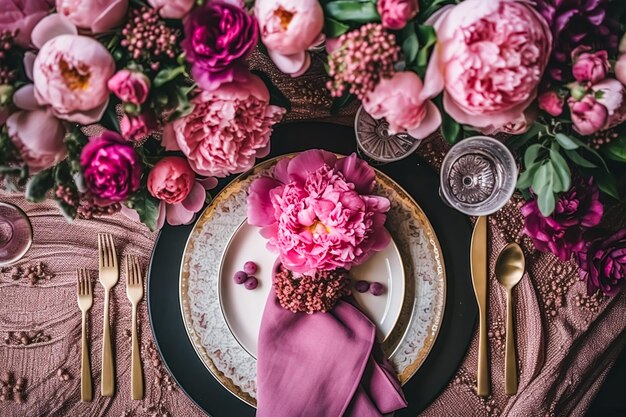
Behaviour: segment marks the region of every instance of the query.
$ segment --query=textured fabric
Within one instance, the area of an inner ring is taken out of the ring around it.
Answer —
[[[113,399],[98,396],[100,365],[102,303],[95,303],[90,315],[92,363],[94,382],[94,402],[81,404],[79,389],[80,317],[75,294],[75,268],[87,266],[96,282],[96,233],[110,231],[115,235],[119,252],[137,254],[146,264],[156,235],[120,216],[99,220],[79,220],[69,226],[51,202],[41,205],[27,204],[21,195],[0,192],[0,200],[15,203],[27,212],[34,226],[35,244],[18,266],[27,266],[41,261],[47,264],[54,277],[31,286],[24,280],[12,280],[10,272],[0,272],[0,373],[5,370],[26,379],[24,404],[0,400],[0,416],[174,416],[197,417],[205,415],[171,381],[161,363],[150,332],[145,301],[139,305],[139,327],[147,394],[144,401],[130,401],[130,308],[123,285],[118,284],[113,291],[111,316],[117,365],[118,391]],[[427,417],[450,416],[582,416],[601,386],[610,368],[626,343],[626,291],[611,299],[588,295],[573,262],[563,263],[551,255],[536,252],[530,240],[521,236],[520,199],[515,199],[490,219],[491,272],[497,251],[509,241],[519,241],[527,256],[528,272],[514,292],[520,389],[516,396],[509,397],[504,394],[504,294],[493,277],[490,281],[489,326],[490,365],[492,395],[484,399],[475,394],[478,339],[476,333],[467,354],[448,386],[422,414]],[[265,57],[255,54],[252,66],[266,72],[292,102],[293,110],[287,114],[288,120],[323,120],[352,125],[358,103],[354,103],[338,115],[330,115],[331,98],[325,90],[322,59],[315,55],[311,69],[305,76],[295,79],[279,74]],[[419,147],[417,153],[436,168],[440,166],[446,147],[440,137],[432,136]],[[9,332],[41,332],[52,337],[49,341],[20,345],[13,339],[6,343]],[[626,227],[626,202],[607,212],[605,224],[608,228]],[[56,376],[61,367],[72,377],[66,381]],[[96,300],[103,298],[102,286],[95,285]]]
[[[379,364],[371,353],[375,343],[376,326],[361,312],[347,301],[339,301],[330,312],[313,314],[293,313],[281,307],[274,293],[270,292],[263,314],[259,336],[259,346],[257,362],[257,380],[258,400],[257,417],[316,417],[320,416],[333,417],[379,417],[405,407],[406,402],[396,378],[384,371],[384,363]]]

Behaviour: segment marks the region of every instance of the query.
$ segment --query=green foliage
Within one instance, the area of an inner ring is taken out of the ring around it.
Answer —
[[[612,141],[607,145],[602,148],[602,154],[608,158],[618,162],[626,162],[626,136],[621,136],[616,139]]]
[[[336,38],[349,31],[350,27],[348,24],[341,22],[331,17],[325,16],[324,27],[324,32],[328,38]]]
[[[331,18],[337,21],[343,22],[366,23],[380,21],[380,17],[378,13],[375,0],[335,0],[327,2],[323,5],[326,18]]]
[[[155,231],[157,228],[157,223],[159,212],[159,208],[160,202],[149,194],[146,187],[142,187],[139,192],[128,199],[125,203],[126,206],[137,211],[141,222],[147,226],[151,231]]]
[[[154,78],[152,83],[155,88],[159,88],[168,83],[174,80],[182,75],[186,75],[186,71],[184,65],[182,65],[175,67],[168,67],[163,69],[158,72]]]
[[[54,169],[50,167],[49,169],[43,170],[32,176],[29,180],[27,184],[25,196],[28,201],[33,202],[40,202],[46,199],[48,191],[54,186],[55,182]]]

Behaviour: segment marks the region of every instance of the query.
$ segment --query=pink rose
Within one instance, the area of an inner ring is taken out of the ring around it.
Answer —
[[[157,121],[154,113],[148,110],[136,116],[132,116],[125,113],[120,122],[120,128],[122,135],[126,140],[135,142],[145,139],[157,129]]]
[[[160,16],[164,18],[173,19],[181,19],[186,16],[195,4],[195,0],[148,0],[148,3],[154,8],[158,10]]]
[[[438,40],[429,63],[422,93],[423,97],[434,97],[444,90],[444,108],[457,122],[481,129],[488,127],[493,130],[511,121],[520,119],[521,115],[536,97],[537,89],[550,55],[552,39],[550,31],[545,21],[528,2],[520,0],[468,0],[444,10],[436,16],[434,24]]]
[[[622,54],[617,61],[615,65],[615,74],[617,79],[624,85],[626,85],[626,54]]]
[[[421,96],[423,86],[419,76],[412,72],[397,72],[389,79],[382,79],[373,91],[366,96],[363,102],[363,107],[367,113],[376,119],[386,118],[392,133],[405,132],[418,139],[423,139],[435,131],[441,125],[441,116],[438,109],[430,100],[422,101]]]
[[[253,167],[256,157],[266,156],[269,152],[269,139],[273,125],[279,121],[284,113],[284,109],[269,104],[269,92],[261,79],[252,74],[243,82],[223,84],[215,90],[210,91],[202,90],[192,101],[194,108],[192,113],[174,122],[172,128],[178,145],[187,158],[192,168],[201,175],[223,177],[233,173],[242,172]],[[165,143],[172,142],[164,138]]]
[[[28,48],[31,44],[31,33],[36,24],[48,14],[53,9],[54,0],[2,0],[0,3],[0,32],[7,31],[12,32],[17,30],[17,35],[15,41],[18,45],[24,48]]]
[[[538,101],[539,108],[545,111],[552,116],[556,117],[561,115],[563,111],[564,102],[564,98],[560,96],[557,92],[553,91],[547,91],[539,96]]]
[[[395,30],[401,30],[406,24],[406,23],[416,16],[419,10],[418,0],[379,0],[377,6],[378,11],[382,19],[382,23],[385,28]]]
[[[593,85],[592,90],[598,103],[602,105],[607,109],[608,117],[607,123],[602,130],[609,129],[622,123],[626,118],[626,100],[624,100],[626,93],[626,88],[618,80],[607,78]]]
[[[156,198],[170,204],[180,203],[190,194],[191,190],[195,183],[195,174],[185,159],[181,157],[172,156],[166,157],[157,162],[148,175],[147,187],[150,194]]]
[[[295,77],[304,73],[310,65],[310,56],[306,51],[323,40],[322,30],[324,25],[324,15],[323,10],[318,0],[302,0],[295,2],[291,0],[256,0],[255,5],[255,15],[259,22],[262,41],[267,48],[270,57],[281,71]]]
[[[606,107],[596,101],[594,97],[590,95],[586,95],[582,100],[578,101],[571,97],[569,98],[568,103],[570,109],[572,121],[573,121],[575,130],[582,135],[590,135],[600,130],[606,125],[608,118],[608,112]]]
[[[153,167],[148,176],[147,186],[150,194],[161,201],[157,221],[157,229],[162,228],[166,220],[171,225],[189,224],[194,218],[196,213],[202,209],[206,199],[206,190],[213,188],[217,185],[217,180],[211,177],[201,180],[196,180],[195,174],[184,157],[170,156],[162,159]],[[139,221],[139,217],[136,211],[122,205],[122,213],[134,220]]]
[[[112,56],[100,42],[88,37],[69,34],[62,34],[48,40],[48,36],[54,36],[56,32],[68,28],[63,26],[67,21],[59,15],[51,15],[42,21],[33,31],[33,42],[41,48],[34,62],[33,77],[35,88],[35,95],[40,104],[51,106],[53,113],[59,118],[82,124],[90,124],[99,121],[106,108],[109,98],[107,83],[115,71],[115,63]]]
[[[78,27],[84,29],[89,29],[94,33],[100,33],[108,31],[120,25],[124,22],[128,8],[129,0],[56,0],[56,4],[57,12],[65,17]]]
[[[589,53],[590,48],[586,46],[578,46],[572,53],[572,58],[574,62],[572,72],[575,79],[580,82],[588,82],[595,83],[605,79],[610,69],[607,51],[598,51],[594,53]]]
[[[142,73],[126,69],[122,69],[116,73],[113,77],[109,79],[107,85],[109,90],[124,102],[139,105],[143,104],[147,98],[150,88],[150,79]]]

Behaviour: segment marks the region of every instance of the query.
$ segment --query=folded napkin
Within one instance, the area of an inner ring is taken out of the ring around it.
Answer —
[[[393,370],[385,359],[375,341],[376,327],[365,315],[349,302],[339,301],[331,311],[311,314],[290,312],[281,307],[275,294],[271,291],[265,307],[260,328],[257,367],[257,417],[379,417],[388,415],[408,405]]]

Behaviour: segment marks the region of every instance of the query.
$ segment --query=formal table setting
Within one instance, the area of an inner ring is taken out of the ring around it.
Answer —
[[[609,406],[592,404],[626,345],[626,198],[626,2],[609,0],[0,0],[0,365],[0,416],[210,416],[214,417],[553,416],[622,415],[626,406],[618,397]]]

